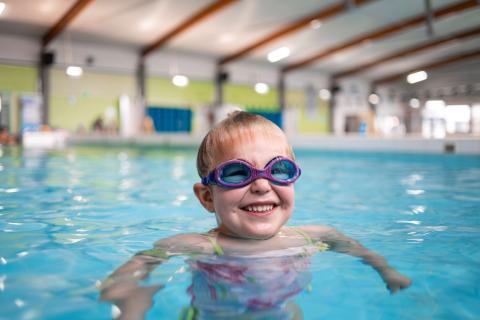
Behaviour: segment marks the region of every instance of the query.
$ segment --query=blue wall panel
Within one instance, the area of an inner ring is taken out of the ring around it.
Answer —
[[[250,112],[262,116],[276,124],[278,127],[282,128],[283,126],[282,116],[282,112],[278,111],[263,111],[252,109],[249,110],[247,109]]]
[[[184,108],[173,108],[165,107],[149,106],[147,109],[147,114],[153,121],[156,132],[191,132],[192,128],[192,110]]]

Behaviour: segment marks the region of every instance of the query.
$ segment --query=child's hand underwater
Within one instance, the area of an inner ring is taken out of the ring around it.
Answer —
[[[387,287],[392,294],[393,294],[402,289],[404,289],[410,286],[412,282],[409,278],[403,275],[397,271],[393,269],[389,269],[387,272],[382,275],[382,277],[387,286]]]

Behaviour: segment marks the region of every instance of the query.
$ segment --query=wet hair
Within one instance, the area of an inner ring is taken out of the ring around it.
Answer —
[[[200,177],[205,177],[213,168],[214,160],[222,151],[226,147],[230,146],[234,143],[238,143],[239,139],[251,139],[261,134],[268,136],[281,136],[285,137],[286,147],[286,154],[294,159],[293,150],[287,141],[284,133],[279,127],[269,120],[259,115],[254,114],[242,111],[236,111],[229,114],[228,117],[219,123],[209,131],[202,141],[199,148],[197,156],[197,170]]]

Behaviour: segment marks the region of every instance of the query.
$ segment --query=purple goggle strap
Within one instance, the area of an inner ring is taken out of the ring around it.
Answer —
[[[267,164],[264,169],[257,169],[247,162],[240,160],[230,160],[220,164],[217,168],[210,172],[208,176],[202,178],[201,183],[205,186],[209,184],[215,184],[228,187],[242,186],[246,185],[259,178],[264,178],[270,181],[284,185],[286,185],[296,181],[301,174],[301,170],[298,166],[293,160],[283,157],[277,157],[270,160]],[[250,168],[252,173],[250,177],[244,181],[236,184],[231,184],[220,181],[216,179],[220,174],[220,170],[226,166],[235,163],[240,163],[245,165]],[[280,180],[273,177],[269,171],[274,164],[282,160],[287,160],[293,163],[298,174],[291,179],[285,180]]]

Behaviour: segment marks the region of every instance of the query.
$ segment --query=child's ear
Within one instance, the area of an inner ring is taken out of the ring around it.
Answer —
[[[213,198],[212,195],[211,190],[206,186],[200,183],[196,183],[193,187],[194,192],[196,196],[204,208],[210,212],[214,212]]]

